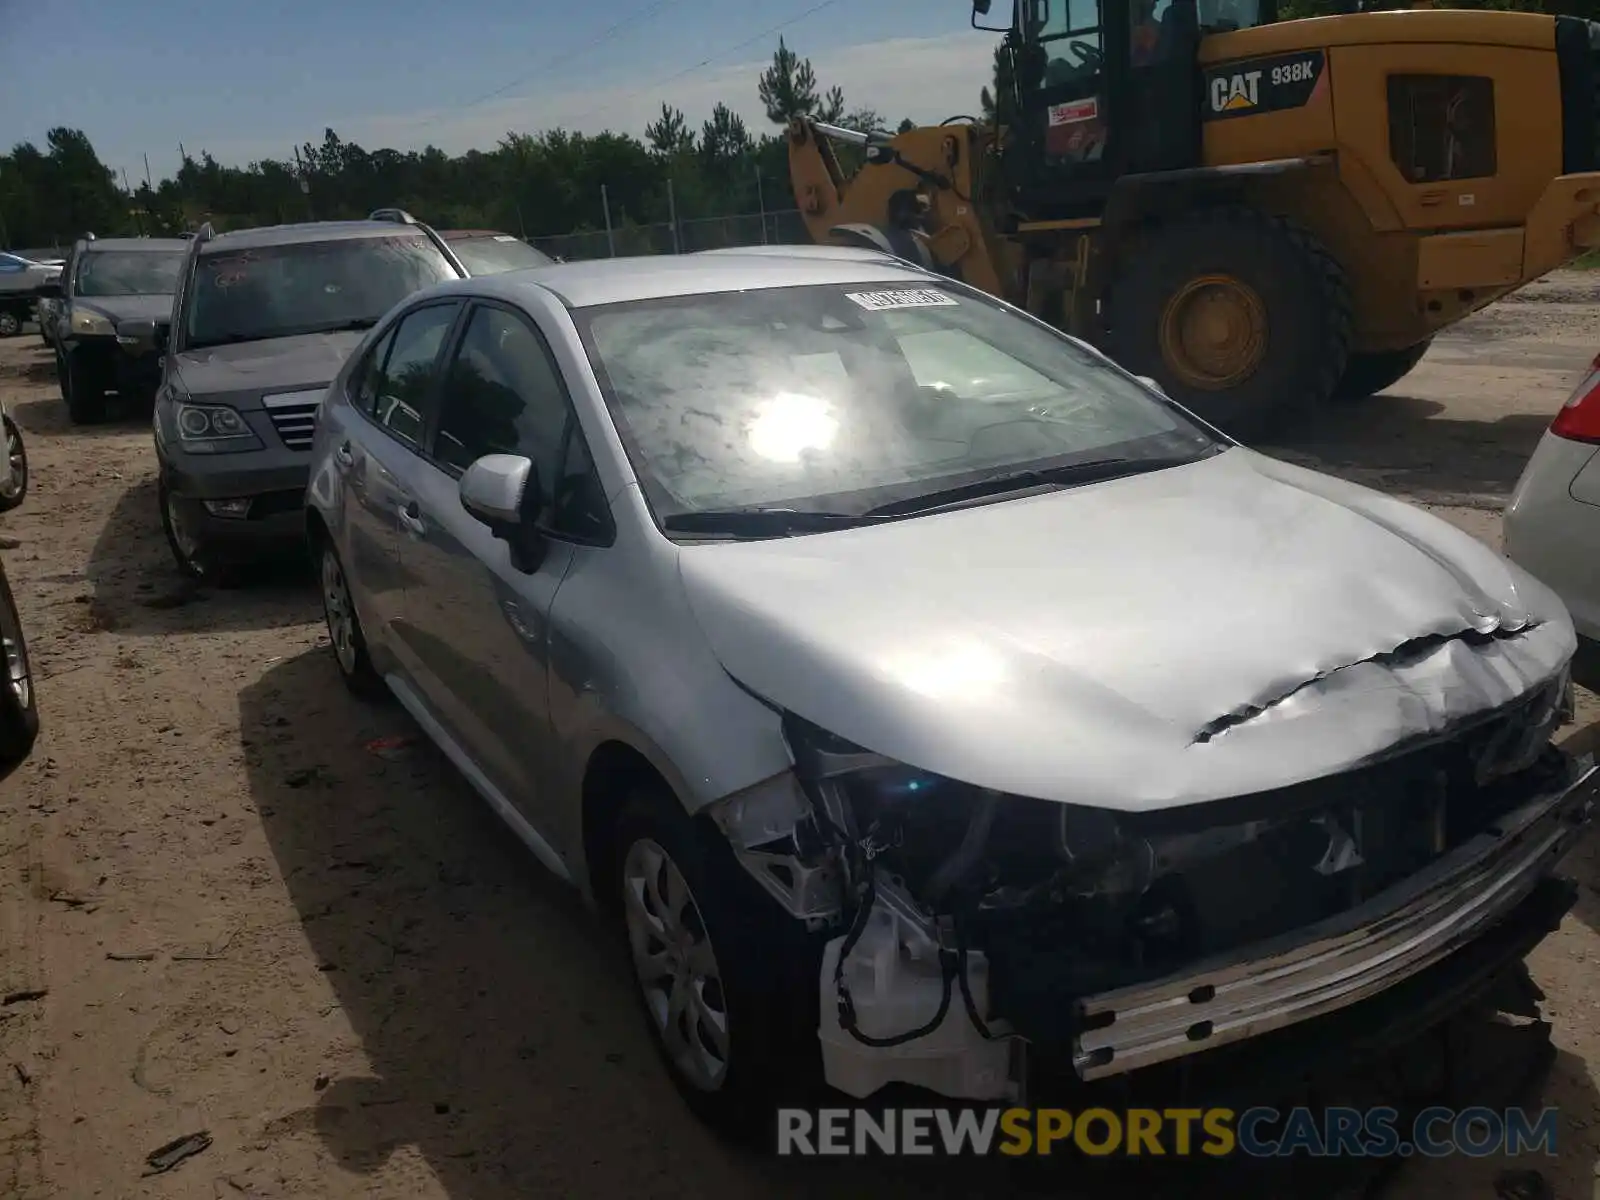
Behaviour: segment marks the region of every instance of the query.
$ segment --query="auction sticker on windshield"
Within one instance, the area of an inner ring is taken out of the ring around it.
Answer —
[[[894,289],[896,290],[852,293],[846,293],[847,298],[859,306],[870,311],[879,311],[895,309],[937,306],[955,306],[959,303],[952,297],[940,291],[932,289]]]

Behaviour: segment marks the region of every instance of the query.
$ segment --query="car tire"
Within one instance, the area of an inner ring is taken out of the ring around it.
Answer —
[[[4,482],[0,482],[0,513],[8,512],[20,506],[27,494],[29,478],[26,450],[20,430],[9,413],[0,416],[0,427],[3,431],[3,452],[8,460],[12,476],[16,481],[13,490],[8,491]]]
[[[387,697],[387,688],[371,661],[365,638],[343,565],[330,539],[322,537],[318,548],[317,565],[325,621],[334,658],[345,686],[355,695],[365,700],[379,700]]]
[[[18,313],[10,309],[0,309],[0,338],[8,338],[18,335],[21,331],[23,322]]]
[[[820,1044],[817,1037],[821,942],[779,909],[738,864],[714,827],[698,825],[664,789],[643,789],[630,796],[617,823],[611,878],[639,1004],[658,1055],[686,1105],[717,1132],[742,1141],[770,1135],[775,1106],[812,1096],[821,1077]]]
[[[224,588],[237,586],[239,573],[235,566],[220,559],[215,550],[194,527],[194,522],[186,507],[190,503],[172,492],[164,474],[158,476],[157,491],[163,531],[175,563],[183,576],[191,582]]]
[[[20,616],[7,578],[0,570],[0,672],[4,673],[0,680],[0,775],[8,772],[28,757],[38,736],[39,721],[30,662]]]
[[[94,369],[80,352],[70,350],[57,356],[58,380],[71,422],[77,426],[103,422],[107,414],[106,391],[102,374]]]

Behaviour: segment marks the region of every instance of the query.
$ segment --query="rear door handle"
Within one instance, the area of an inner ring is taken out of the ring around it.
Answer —
[[[339,466],[348,468],[354,465],[354,459],[349,441],[344,441],[334,452],[335,461]]]
[[[420,509],[415,501],[411,501],[398,506],[397,510],[399,519],[402,525],[411,533],[418,536],[425,535],[426,527],[422,519]]]

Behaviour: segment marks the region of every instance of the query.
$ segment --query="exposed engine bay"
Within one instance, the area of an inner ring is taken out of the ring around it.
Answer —
[[[1596,774],[1550,745],[1554,729],[1570,718],[1571,684],[1565,671],[1513,701],[1342,772],[1269,792],[1160,810],[1125,812],[1006,795],[921,772],[862,750],[790,715],[784,725],[795,763],[791,784],[731,798],[713,813],[744,866],[794,916],[828,938],[821,971],[823,1060],[829,1084],[860,1098],[893,1081],[917,1084],[949,1096],[977,1100],[1022,1099],[1025,1055],[1053,1055],[1088,1080],[1199,1052],[1346,1005],[1439,960],[1491,925],[1546,874],[1587,820]]]

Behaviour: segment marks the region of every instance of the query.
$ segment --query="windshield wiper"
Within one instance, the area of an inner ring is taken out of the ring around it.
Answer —
[[[1205,456],[1209,450],[1197,454],[1150,457],[1111,457],[1084,461],[1051,468],[1028,469],[998,473],[973,482],[888,502],[866,510],[865,517],[890,517],[910,515],[1014,492],[1038,488],[1076,485],[1154,471],[1186,464]]]
[[[189,349],[198,349],[256,341],[264,341],[348,331],[364,331],[376,326],[377,318],[358,318],[335,324],[229,333],[191,343]]]
[[[668,515],[663,522],[666,529],[675,532],[728,534],[735,536],[761,537],[849,528],[881,523],[891,518],[887,515],[861,515],[825,510],[805,510],[776,507],[750,507],[729,509],[693,511]]]
[[[258,333],[230,333],[190,342],[186,349],[191,350],[197,350],[261,340],[275,336],[270,334],[265,335]]]

